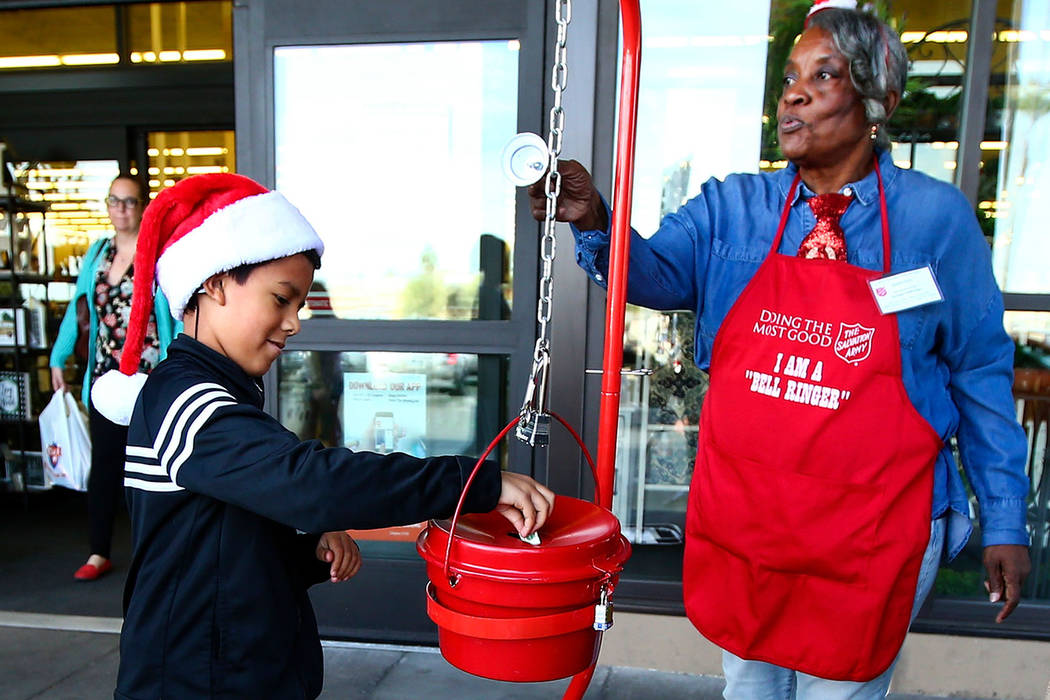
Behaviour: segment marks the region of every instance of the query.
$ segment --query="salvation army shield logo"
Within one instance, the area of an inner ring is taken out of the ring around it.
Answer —
[[[47,446],[47,457],[52,467],[57,467],[58,463],[61,459],[62,451],[61,447],[56,443],[52,443]]]
[[[834,343],[834,352],[843,361],[856,365],[869,357],[871,350],[875,329],[856,324],[840,323],[837,337]]]

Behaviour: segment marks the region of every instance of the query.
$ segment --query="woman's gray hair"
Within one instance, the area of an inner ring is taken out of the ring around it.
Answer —
[[[879,127],[875,143],[879,149],[889,149],[890,139],[885,126],[889,118],[884,103],[888,93],[892,91],[903,97],[908,69],[908,57],[896,31],[872,15],[858,11],[829,8],[810,16],[808,27],[820,27],[829,33],[836,47],[849,63],[851,81],[862,100],[868,122]]]

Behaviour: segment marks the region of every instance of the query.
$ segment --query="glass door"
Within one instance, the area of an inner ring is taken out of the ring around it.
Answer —
[[[314,224],[327,249],[303,313],[304,326],[267,380],[268,409],[301,437],[355,450],[477,456],[516,410],[507,400],[524,389],[535,336],[537,245],[535,231],[524,197],[501,175],[502,146],[519,130],[541,131],[544,3],[486,2],[432,3],[402,0],[386,3],[325,5],[325,11],[304,12],[299,2],[249,2],[235,15],[238,171],[278,189]],[[434,641],[435,631],[423,612],[425,571],[413,544],[422,524],[398,523],[379,531],[355,532],[368,566],[350,584],[316,586],[312,592],[322,632],[331,637],[396,641]],[[529,474],[545,468],[524,446],[505,444],[501,457],[505,468]]]

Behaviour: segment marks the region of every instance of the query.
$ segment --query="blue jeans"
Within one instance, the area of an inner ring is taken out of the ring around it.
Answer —
[[[834,681],[820,678],[764,662],[746,660],[723,650],[723,668],[726,679],[724,697],[728,700],[868,700],[885,697],[888,692],[896,660],[881,676],[867,682]],[[912,613],[914,618],[933,585],[942,555],[946,526],[946,518],[932,520],[930,538],[921,566]]]

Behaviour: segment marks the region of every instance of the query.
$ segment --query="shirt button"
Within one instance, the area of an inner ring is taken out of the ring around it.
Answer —
[[[602,282],[604,279],[603,275],[599,273],[598,272],[595,276],[595,280],[598,282]]]
[[[852,188],[848,186],[842,189],[841,194],[842,194],[848,197],[852,196],[853,192]]]

